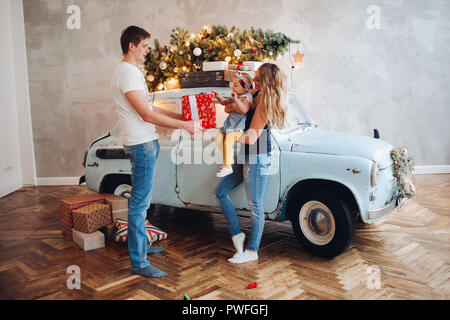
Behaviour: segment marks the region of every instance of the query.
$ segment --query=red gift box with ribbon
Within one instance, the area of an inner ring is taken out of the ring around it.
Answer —
[[[184,121],[197,120],[201,120],[204,129],[216,128],[216,111],[214,99],[214,94],[199,94],[197,95],[188,95],[182,97],[182,113]]]

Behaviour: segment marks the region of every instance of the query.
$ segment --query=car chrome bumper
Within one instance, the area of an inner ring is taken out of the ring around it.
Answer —
[[[389,203],[382,207],[373,210],[369,210],[368,213],[368,219],[371,220],[375,220],[380,218],[386,215],[390,212],[397,207],[398,204],[402,205],[403,204],[402,199],[394,199],[389,202]]]

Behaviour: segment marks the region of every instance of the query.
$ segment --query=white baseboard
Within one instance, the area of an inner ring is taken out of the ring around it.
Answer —
[[[438,165],[436,166],[415,166],[414,174],[418,174],[416,175],[423,174],[449,174],[450,172],[450,165]]]
[[[14,192],[15,191],[19,190],[22,186],[20,182],[16,182],[16,183],[11,184],[13,185],[0,186],[0,198],[4,197],[5,196]]]
[[[74,185],[78,185],[79,181],[79,177],[48,177],[44,178],[37,178],[37,186],[51,186]]]

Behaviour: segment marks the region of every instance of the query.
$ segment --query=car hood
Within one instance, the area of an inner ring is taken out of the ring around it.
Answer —
[[[388,167],[393,163],[390,153],[393,148],[391,144],[381,140],[355,134],[315,129],[304,132],[294,139],[291,150],[294,152],[319,153],[337,155],[358,156],[367,158],[378,163],[381,169]]]

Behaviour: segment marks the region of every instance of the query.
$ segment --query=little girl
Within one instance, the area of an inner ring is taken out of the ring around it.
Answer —
[[[225,112],[230,113],[230,114],[225,121],[223,126],[220,130],[215,139],[216,143],[224,158],[224,165],[216,174],[217,177],[223,177],[232,173],[233,171],[231,166],[234,161],[234,145],[244,132],[246,115],[253,101],[253,100],[250,90],[253,89],[252,79],[249,74],[238,74],[233,80],[233,82],[231,98],[226,99],[216,92],[212,91],[219,103],[225,106]]]

